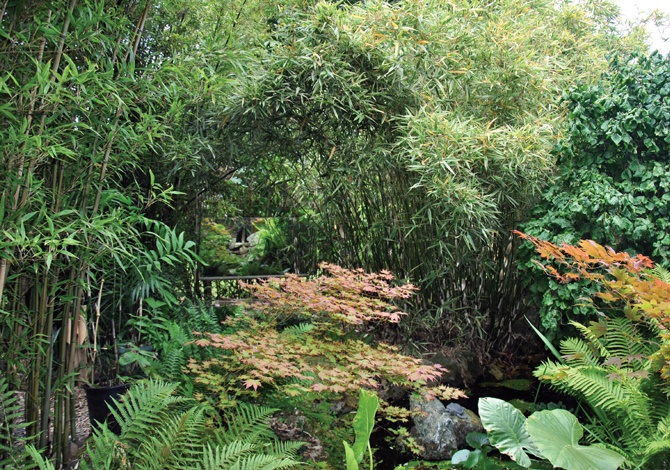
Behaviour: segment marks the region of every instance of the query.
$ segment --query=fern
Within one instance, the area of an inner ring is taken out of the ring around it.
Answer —
[[[652,270],[652,274],[656,277],[661,281],[667,284],[670,284],[670,271],[669,271],[661,266],[660,265],[656,265]]]
[[[31,445],[27,445],[26,450],[31,459],[34,461],[39,470],[55,470],[54,465],[50,461],[46,459],[39,453],[35,447]],[[8,466],[4,468],[9,468]]]
[[[263,439],[267,440],[273,437],[274,433],[268,428],[267,423],[268,418],[277,410],[272,408],[264,407],[252,406],[240,403],[236,411],[228,414],[227,421],[227,431],[217,436],[219,444],[227,444],[233,441],[246,437],[250,440],[254,441]]]
[[[583,366],[595,366],[599,361],[599,355],[597,355],[587,343],[577,338],[569,338],[561,342],[562,353],[563,352],[566,363],[574,367]]]
[[[21,442],[25,440],[17,437],[17,432],[28,425],[24,423],[16,424],[22,415],[21,408],[18,404],[18,398],[14,392],[9,389],[6,378],[0,376],[0,468],[21,468],[21,462],[25,461],[28,454]]]
[[[137,455],[139,460],[148,464],[145,468],[159,470],[166,468],[176,468],[180,466],[195,466],[202,456],[203,450],[203,436],[202,429],[206,426],[202,407],[194,407],[189,410],[173,417],[165,423],[164,431],[154,437],[150,437],[140,448]]]
[[[169,384],[164,382],[150,381],[136,384],[133,388],[133,393],[128,393],[121,403],[114,401],[117,406],[117,410],[112,409],[111,413],[119,424],[124,435],[131,439],[140,439],[144,436],[151,435],[155,428],[165,422],[170,412],[170,407],[187,402],[185,398],[173,396],[178,384]]]
[[[608,358],[610,355],[609,351],[592,330],[581,324],[575,321],[571,321],[570,324],[580,331],[587,341],[590,348],[597,354],[601,357]]]
[[[227,419],[227,428],[212,429],[207,423],[217,421],[210,408],[191,399],[175,396],[178,385],[155,381],[137,383],[118,404],[118,410],[113,414],[123,429],[120,436],[113,435],[105,423],[95,432],[88,451],[91,468],[83,461],[83,468],[114,470],[126,469],[149,470],[252,470],[261,469],[265,470],[289,468],[299,465],[294,456],[302,443],[279,444],[274,441],[274,435],[265,422],[275,410],[244,405]]]
[[[253,470],[258,469],[269,470],[290,468],[295,466],[296,462],[290,458],[278,458],[278,456],[274,455],[253,454],[239,460],[232,465],[226,466],[214,467],[218,470]],[[205,470],[211,470],[209,469],[202,469]]]
[[[283,331],[284,335],[285,334],[301,335],[307,333],[315,328],[314,324],[304,322],[297,325],[291,325],[286,327]]]
[[[643,465],[654,459],[656,455],[670,452],[670,401],[659,389],[660,376],[653,373],[652,362],[648,359],[659,347],[645,338],[648,333],[655,333],[653,324],[647,329],[627,318],[608,319],[604,335],[597,335],[595,331],[573,321],[574,326],[583,333],[585,339],[572,338],[561,342],[561,350],[567,359],[565,365],[549,361],[543,364],[533,373],[540,379],[548,382],[555,388],[579,398],[588,404],[598,419],[593,419],[588,429],[597,440],[609,443],[610,447],[625,456],[627,465]]]
[[[254,469],[258,468],[267,469],[274,469],[291,468],[295,466],[296,462],[293,457],[302,444],[294,442],[281,443],[278,447],[277,451],[265,454],[260,454],[252,452],[257,448],[250,444],[245,444],[240,441],[234,441],[227,445],[214,448],[209,446],[205,449],[202,470],[221,470],[244,469]]]
[[[187,331],[209,332],[215,334],[222,334],[222,327],[221,322],[212,306],[207,307],[201,304],[197,304],[189,303],[186,307],[186,317],[181,323],[185,327]]]
[[[639,330],[639,327],[632,323],[627,317],[609,319],[607,322],[606,345],[607,349],[611,356],[623,358],[629,358],[633,356],[644,356],[645,358],[651,355],[657,348],[651,345]],[[641,361],[632,361],[628,360],[629,364],[639,364]]]
[[[162,368],[162,375],[164,378],[172,380],[180,378],[182,374],[182,369],[186,364],[187,360],[184,351],[183,344],[181,347],[173,349],[167,351],[167,354],[163,357]]]

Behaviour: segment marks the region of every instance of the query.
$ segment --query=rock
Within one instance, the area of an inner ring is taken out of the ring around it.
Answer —
[[[79,451],[79,446],[73,442],[69,440],[68,447],[68,451],[70,459],[72,459],[76,457]]]
[[[440,365],[446,368],[449,372],[444,374],[439,381],[442,384],[446,384],[452,387],[459,388],[473,384],[481,376],[481,371],[477,355],[467,350],[455,350],[450,352],[448,356],[438,352],[429,362]]]
[[[238,253],[241,254],[245,254],[249,252],[249,250],[248,246],[245,245],[240,247]]]
[[[450,460],[454,452],[467,446],[466,441],[467,434],[471,432],[484,432],[481,421],[475,413],[455,403],[450,403],[446,408],[439,400],[423,397],[417,397],[413,395],[410,399],[410,409],[414,412],[423,412],[424,416],[413,416],[414,426],[409,433],[423,449],[421,453],[421,458],[430,461]]]
[[[446,411],[453,415],[457,416],[461,418],[466,418],[466,409],[460,405],[456,403],[451,403],[446,407]]]
[[[261,232],[255,232],[247,237],[247,241],[252,247],[257,245],[260,240],[260,236]]]

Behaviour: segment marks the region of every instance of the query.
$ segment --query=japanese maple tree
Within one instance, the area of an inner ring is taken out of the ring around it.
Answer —
[[[398,347],[382,343],[374,345],[364,341],[359,330],[370,322],[399,322],[404,314],[394,302],[409,298],[416,289],[413,285],[392,286],[393,276],[388,272],[366,273],[362,270],[348,270],[331,264],[321,264],[324,275],[312,278],[302,278],[290,275],[283,279],[259,282],[255,284],[240,283],[253,297],[255,301],[246,303],[247,318],[234,320],[228,323],[238,332],[231,335],[221,335],[204,332],[195,344],[222,350],[220,357],[202,363],[192,360],[187,367],[196,375],[196,381],[218,394],[222,406],[233,403],[236,397],[243,394],[256,396],[268,385],[288,395],[338,393],[356,390],[361,387],[376,388],[383,382],[418,389],[439,378],[446,370],[440,366],[423,364],[421,360],[402,354]],[[428,392],[446,399],[464,395],[458,390],[442,386],[431,388]]]

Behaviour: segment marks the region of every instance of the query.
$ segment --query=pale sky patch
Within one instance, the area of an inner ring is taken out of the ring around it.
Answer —
[[[641,14],[647,14],[656,9],[670,15],[670,0],[612,0],[621,7],[622,16],[630,20],[635,20]],[[649,24],[647,27],[651,36],[650,40],[651,44],[650,50],[658,49],[665,55],[670,52],[670,39],[667,38],[670,36],[670,30],[666,30],[663,34],[656,28]],[[663,40],[663,35],[667,39]]]

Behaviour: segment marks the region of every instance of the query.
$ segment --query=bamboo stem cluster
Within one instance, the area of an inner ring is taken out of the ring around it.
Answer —
[[[164,118],[153,114],[152,108],[171,103],[164,97],[160,63],[147,45],[145,32],[152,9],[151,0],[137,4],[122,2],[112,4],[90,0],[53,1],[47,10],[41,2],[2,3],[1,19],[0,60],[0,135],[2,158],[0,162],[0,224],[4,239],[0,246],[0,348],[3,372],[13,388],[26,390],[25,411],[27,440],[54,457],[57,469],[70,459],[69,442],[78,442],[74,390],[84,375],[80,373],[82,347],[88,347],[86,330],[92,314],[109,325],[109,319],[99,317],[105,291],[102,275],[114,266],[124,269],[138,250],[145,250],[140,241],[143,218],[142,198],[133,185],[123,181],[129,171],[136,167],[143,152],[150,151],[165,132]],[[96,376],[93,369],[88,376],[93,383]]]

